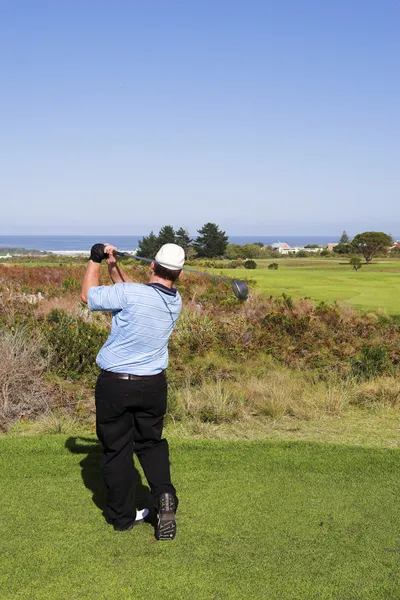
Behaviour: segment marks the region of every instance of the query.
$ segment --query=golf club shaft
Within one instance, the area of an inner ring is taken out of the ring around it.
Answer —
[[[163,263],[164,266],[172,270],[183,270],[195,274],[201,275],[220,280],[225,281],[231,282],[232,280],[231,278],[225,277],[210,273],[200,271],[186,267],[179,267]],[[157,262],[153,259],[146,258],[131,254],[127,252],[115,251],[114,254],[118,256],[129,258],[150,263]]]

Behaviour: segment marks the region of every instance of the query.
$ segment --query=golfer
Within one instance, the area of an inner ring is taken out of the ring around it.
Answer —
[[[168,364],[168,342],[182,308],[181,297],[172,284],[180,277],[184,261],[184,249],[174,244],[166,244],[160,249],[151,265],[151,275],[149,284],[134,283],[120,268],[113,253],[117,249],[109,244],[94,244],[82,283],[82,299],[92,311],[110,311],[112,315],[111,333],[98,354],[96,362],[101,369],[95,389],[97,435],[103,447],[101,470],[108,494],[107,517],[117,531],[127,531],[147,516],[149,510],[137,511],[135,500],[135,476],[133,452],[137,455],[150,487],[152,499],[158,518],[155,534],[158,540],[172,540],[176,533],[175,513],[178,503],[175,487],[171,484],[168,442],[162,438],[163,422],[167,404],[167,383],[165,371]],[[106,260],[113,286],[99,286],[100,262]]]

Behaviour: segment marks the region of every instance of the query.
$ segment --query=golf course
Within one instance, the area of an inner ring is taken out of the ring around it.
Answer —
[[[377,259],[369,264],[362,263],[362,268],[358,271],[354,271],[347,260],[279,259],[257,260],[257,268],[253,270],[239,269],[225,269],[219,273],[229,277],[248,278],[254,281],[256,290],[267,295],[278,296],[284,293],[294,298],[302,298],[306,297],[316,302],[341,302],[365,310],[376,310],[386,312],[390,314],[400,314],[400,261]],[[278,270],[267,269],[269,265],[275,261],[278,265]]]
[[[104,518],[105,492],[99,469],[101,449],[94,432],[93,388],[97,377],[96,356],[110,329],[106,314],[89,314],[78,298],[85,261],[43,257],[26,263],[15,260],[0,267],[2,282],[0,342],[4,368],[0,373],[1,395],[0,480],[2,568],[0,572],[0,600],[46,600],[145,600],[149,598],[211,600],[251,598],[265,600],[398,600],[399,596],[399,426],[400,387],[398,382],[400,261],[377,260],[355,272],[345,260],[277,259],[278,270],[267,269],[272,260],[257,260],[257,269],[212,269],[219,275],[248,280],[251,297],[240,303],[226,283],[186,274],[178,284],[185,308],[170,341],[169,396],[166,435],[170,442],[172,475],[179,495],[178,532],[174,542],[156,542],[154,535],[155,515],[131,531],[117,534]],[[138,508],[150,506],[148,486],[142,472],[137,473]],[[138,281],[147,281],[146,269],[126,261]]]
[[[172,472],[181,497],[178,515],[179,532],[174,543],[156,543],[151,523],[143,524],[126,533],[115,533],[103,518],[104,493],[98,469],[100,448],[94,436],[53,436],[0,438],[1,499],[2,515],[0,530],[2,565],[0,580],[1,600],[68,600],[72,598],[111,600],[183,599],[192,598],[198,600],[251,598],[263,600],[397,600],[399,596],[399,485],[400,453],[396,450],[295,442],[172,441]],[[137,474],[139,505],[146,505],[147,488]]]
[[[399,114],[400,0],[376,1],[132,1],[0,1],[2,155],[0,245],[0,600],[400,600],[400,307]]]

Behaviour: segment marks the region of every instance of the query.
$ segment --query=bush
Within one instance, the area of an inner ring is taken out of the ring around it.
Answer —
[[[18,329],[12,333],[0,329],[0,351],[1,355],[0,370],[0,428],[4,430],[14,421],[49,412],[51,399],[50,387],[45,383],[44,378],[49,361],[44,343],[37,335],[33,336],[23,329]]]
[[[249,259],[251,260],[246,260],[244,263],[244,267],[247,269],[256,269],[257,267],[257,263],[253,260]]]
[[[176,354],[185,355],[188,359],[193,353],[201,354],[212,347],[215,342],[217,331],[217,326],[216,322],[206,315],[199,314],[189,310],[185,306],[170,340],[170,348],[171,352],[176,352]]]
[[[95,377],[98,373],[98,368],[95,363],[97,354],[107,337],[107,332],[97,326],[70,315],[62,310],[54,309],[43,323],[43,331],[51,347],[54,351],[53,360],[53,365],[57,373],[70,379],[75,380],[84,375]]]
[[[391,373],[393,370],[393,366],[389,358],[387,348],[380,346],[372,346],[366,345],[361,348],[359,356],[352,361],[352,371],[355,377],[361,380],[368,380],[381,375]]]
[[[352,266],[353,270],[357,271],[360,269],[361,269],[362,264],[361,263],[361,258],[358,256],[354,256],[350,258],[349,264]]]
[[[68,277],[62,280],[62,288],[67,291],[79,291],[81,287],[81,283],[73,277]]]
[[[275,263],[272,263],[268,265],[268,269],[273,270],[277,270],[279,265],[278,264],[278,263],[273,262]]]

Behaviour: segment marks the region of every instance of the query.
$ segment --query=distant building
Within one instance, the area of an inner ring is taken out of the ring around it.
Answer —
[[[337,246],[339,244],[337,243],[328,243],[327,248],[328,251],[333,251],[333,248]]]
[[[320,247],[316,248],[293,247],[290,247],[287,243],[283,242],[276,242],[271,245],[271,247],[273,250],[282,255],[295,254],[300,251],[304,251],[312,253],[318,253],[322,250]]]
[[[271,246],[272,249],[276,251],[280,254],[287,254],[291,249],[291,248],[287,243],[278,241],[278,242],[273,243]]]
[[[12,255],[8,253],[6,254],[8,255],[0,256],[0,260],[5,259],[12,258]]]

